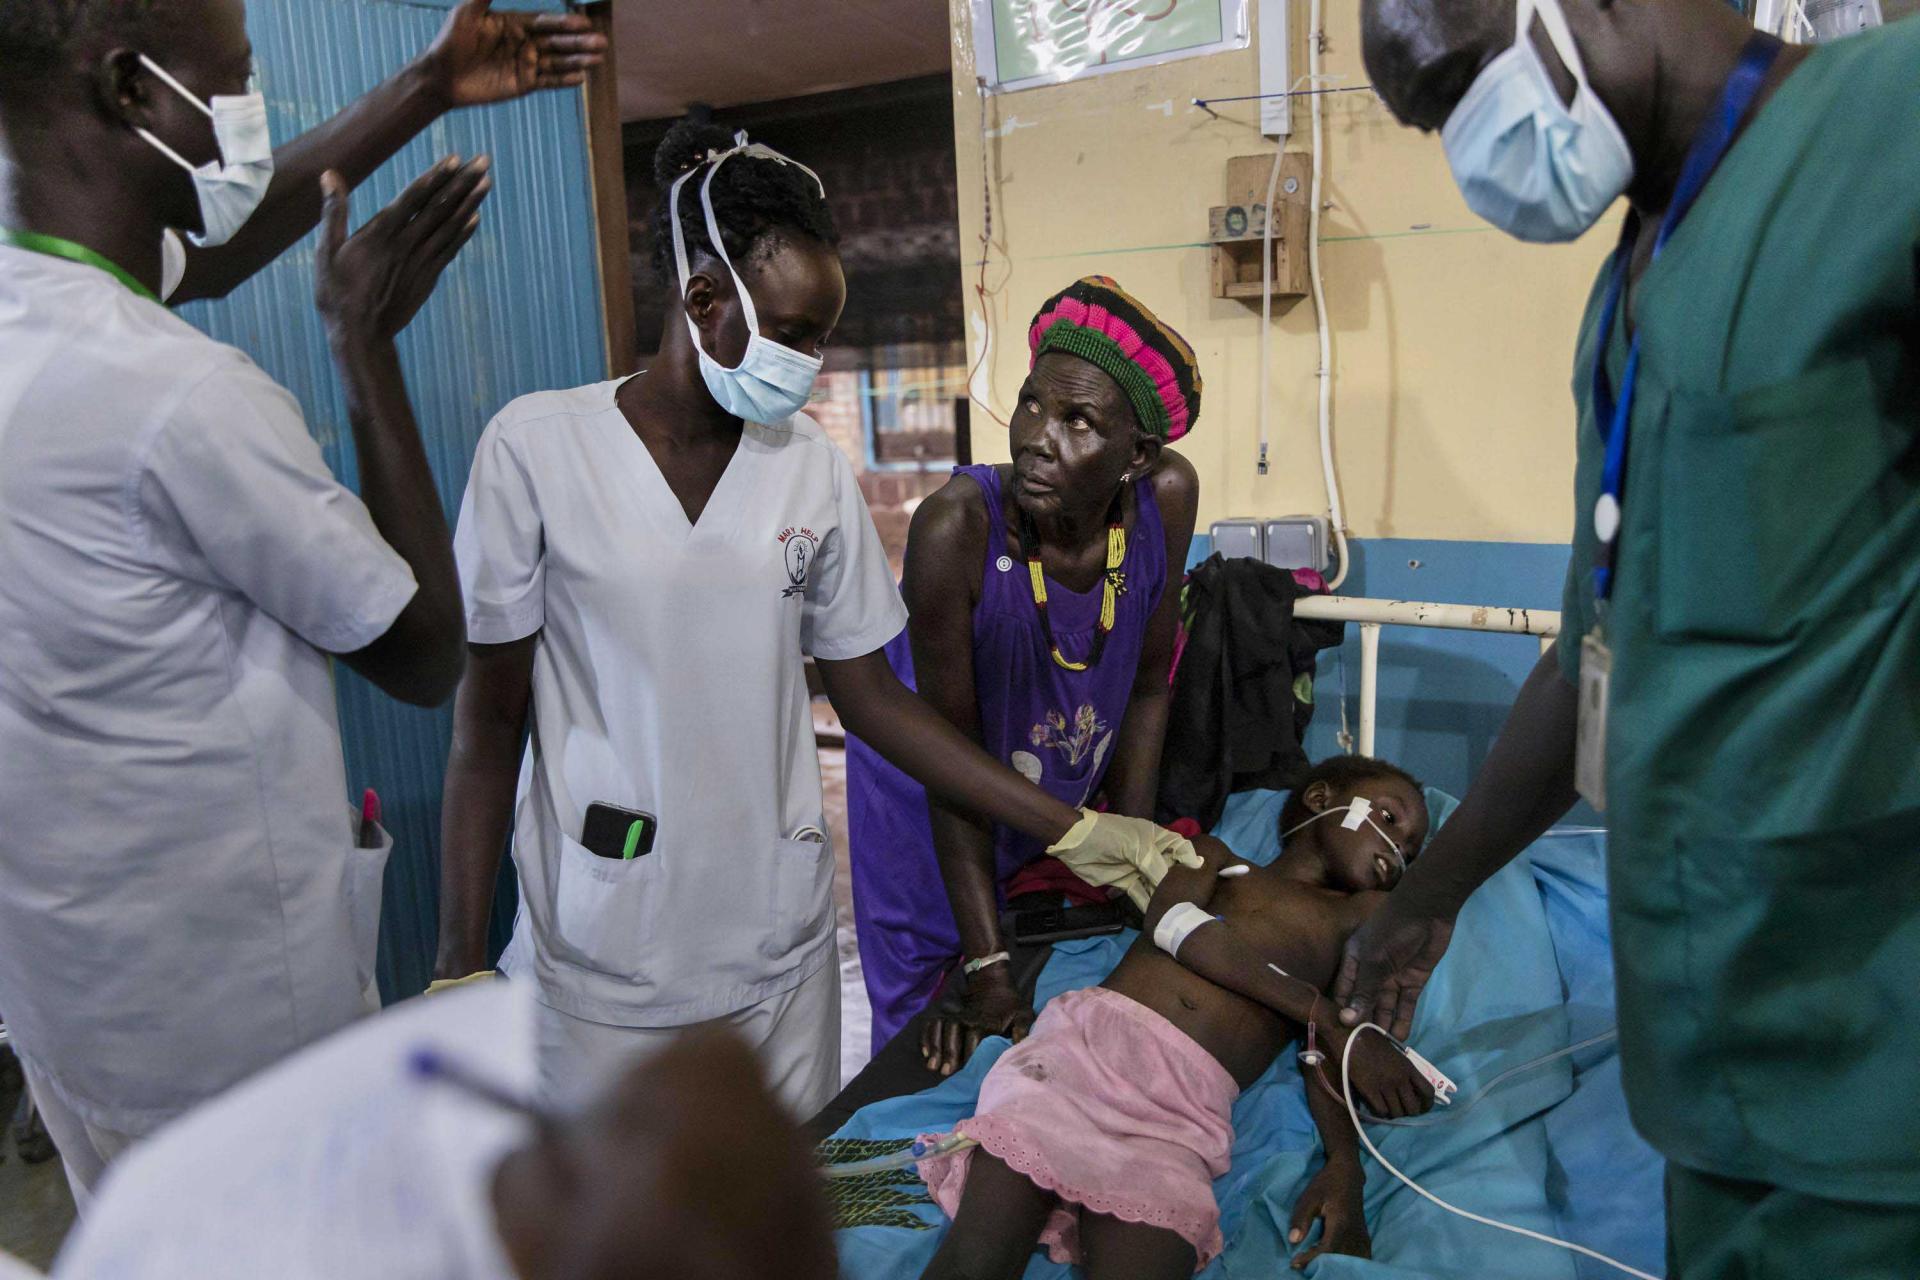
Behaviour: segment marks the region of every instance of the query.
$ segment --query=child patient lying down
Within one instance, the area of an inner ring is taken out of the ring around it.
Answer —
[[[1291,1227],[1296,1243],[1322,1222],[1320,1240],[1294,1262],[1297,1270],[1322,1252],[1369,1256],[1358,1142],[1336,1090],[1347,1037],[1323,992],[1332,984],[1347,937],[1380,905],[1427,837],[1429,820],[1421,789],[1409,776],[1384,762],[1348,757],[1320,764],[1297,788],[1282,817],[1283,853],[1270,867],[1252,867],[1210,837],[1194,842],[1206,865],[1169,871],[1150,904],[1142,936],[1101,986],[1063,994],[1047,1004],[1028,1037],[1002,1055],[981,1085],[977,1114],[958,1128],[979,1146],[921,1163],[929,1193],[954,1222],[923,1280],[1017,1280],[1036,1246],[1044,1243],[1055,1262],[1083,1264],[1091,1280],[1176,1280],[1206,1266],[1224,1245],[1211,1183],[1230,1169],[1233,1102],[1293,1043],[1326,1055],[1326,1071],[1308,1070],[1308,1102],[1327,1151],[1327,1162],[1299,1202]],[[1398,1117],[1427,1111],[1434,1095],[1425,1078],[1383,1038],[1369,1033],[1353,1046],[1355,1097],[1378,1115]]]

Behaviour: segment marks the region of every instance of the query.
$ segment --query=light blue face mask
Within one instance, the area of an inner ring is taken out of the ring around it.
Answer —
[[[1470,207],[1485,220],[1523,240],[1543,243],[1572,241],[1592,228],[1631,184],[1635,170],[1632,153],[1616,121],[1591,87],[1559,0],[1516,0],[1516,43],[1487,66],[1452,113],[1441,135],[1457,183]],[[1530,35],[1536,12],[1578,87],[1571,107],[1563,101]]]
[[[689,316],[685,318],[699,358],[702,376],[715,401],[729,413],[746,421],[766,425],[782,424],[802,410],[809,401],[823,364],[822,357],[808,356],[761,336],[754,300],[727,253],[709,194],[715,175],[728,159],[742,154],[793,165],[809,175],[824,194],[824,186],[813,171],[765,146],[746,143],[743,132],[733,149],[713,157],[700,192],[709,238],[732,277],[741,302],[749,337],[746,352],[739,366],[728,370],[706,351],[698,328]],[[669,193],[673,246],[683,301],[691,275],[679,205],[681,190],[695,170],[678,178]]]
[[[265,99],[259,90],[257,69],[245,94],[216,96],[206,103],[151,59],[141,54],[140,62],[155,76],[211,120],[221,159],[196,167],[146,129],[135,130],[144,140],[187,172],[192,178],[202,217],[203,230],[188,237],[199,247],[216,247],[228,243],[256,212],[264,200],[276,169]]]

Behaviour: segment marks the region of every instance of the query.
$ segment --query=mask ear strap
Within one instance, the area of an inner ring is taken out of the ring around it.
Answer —
[[[1537,13],[1563,63],[1576,81],[1580,96],[1592,93],[1578,47],[1558,0],[1521,0],[1519,7],[1522,12],[1530,8]],[[1522,28],[1520,39],[1530,39],[1530,22]]]
[[[695,170],[689,170],[676,179],[669,193],[671,235],[679,284],[683,303],[683,316],[697,347],[701,346],[698,328],[684,310],[685,297],[690,281],[690,266],[680,212],[680,198],[682,190]]]
[[[149,144],[177,165],[189,173],[199,173],[199,167],[192,164],[177,152],[149,131],[136,126],[134,131]]]
[[[178,80],[146,55],[141,53],[138,60],[145,68],[210,119],[215,116],[211,107],[190,91]]]
[[[745,148],[737,148],[719,156],[712,162],[701,188],[701,199],[710,238],[718,255],[730,272],[741,300],[750,345],[759,335],[757,311],[750,292],[739,275],[725,247],[711,200],[710,189],[715,177],[724,163]]]

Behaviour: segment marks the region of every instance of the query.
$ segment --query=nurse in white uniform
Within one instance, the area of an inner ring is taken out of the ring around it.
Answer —
[[[460,694],[446,793],[440,978],[454,979],[482,968],[497,865],[511,828],[522,899],[503,970],[538,987],[545,1088],[561,1098],[584,1091],[623,1057],[698,1023],[725,1022],[758,1047],[778,1095],[807,1117],[838,1091],[839,1017],[829,849],[803,662],[811,654],[845,723],[936,791],[1035,836],[1139,849],[1161,838],[1151,824],[1081,816],[997,763],[895,679],[880,650],[905,627],[906,613],[849,463],[804,413],[825,342],[846,300],[825,194],[810,170],[717,129],[682,123],[662,143],[655,170],[669,193],[657,222],[679,286],[652,369],[623,381],[527,397],[505,409],[483,435],[455,535],[473,653]]]
[[[347,191],[446,110],[580,83],[605,44],[574,16],[493,15],[484,0],[460,3],[424,55],[335,118],[274,151],[240,0],[178,0],[146,5],[0,0],[0,1007],[82,1208],[107,1161],[175,1116],[370,1009],[384,851],[355,848],[328,655],[336,655],[395,697],[432,704],[450,697],[463,660],[462,618],[449,538],[392,344],[470,233],[490,182],[486,164],[440,165],[360,234],[345,242]],[[222,295],[271,262],[321,220],[323,173],[333,175],[321,304],[348,397],[364,502],[331,476],[294,399],[239,351],[208,339],[161,304]]]

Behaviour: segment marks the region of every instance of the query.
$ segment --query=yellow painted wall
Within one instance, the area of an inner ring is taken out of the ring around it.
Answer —
[[[1572,527],[1572,352],[1581,308],[1598,266],[1619,231],[1614,217],[1576,246],[1545,248],[1516,243],[1470,214],[1452,182],[1439,140],[1401,127],[1370,92],[1328,96],[1324,261],[1334,338],[1336,454],[1352,536],[1564,543]],[[1207,396],[1198,430],[1178,447],[1198,465],[1203,484],[1202,526],[1218,517],[1324,512],[1316,417],[1317,344],[1310,300],[1275,311],[1272,365],[1272,473],[1257,476],[1259,307],[1210,297],[1208,208],[1225,202],[1227,159],[1273,150],[1257,130],[1258,103],[1221,104],[1219,121],[1188,104],[1192,98],[1259,93],[1254,49],[992,97],[983,105],[975,86],[968,0],[952,0],[957,159],[971,361],[980,359],[983,308],[975,292],[986,194],[991,193],[993,247],[988,255],[991,409],[1005,418],[1026,370],[1025,327],[1041,302],[1075,278],[1111,274],[1191,341],[1201,361]],[[1327,73],[1364,86],[1357,3],[1329,0]],[[976,408],[974,446],[981,461],[1007,457],[1004,433]],[[1305,73],[1306,0],[1294,0],[1296,74]],[[1291,149],[1307,149],[1307,103],[1297,100]]]

